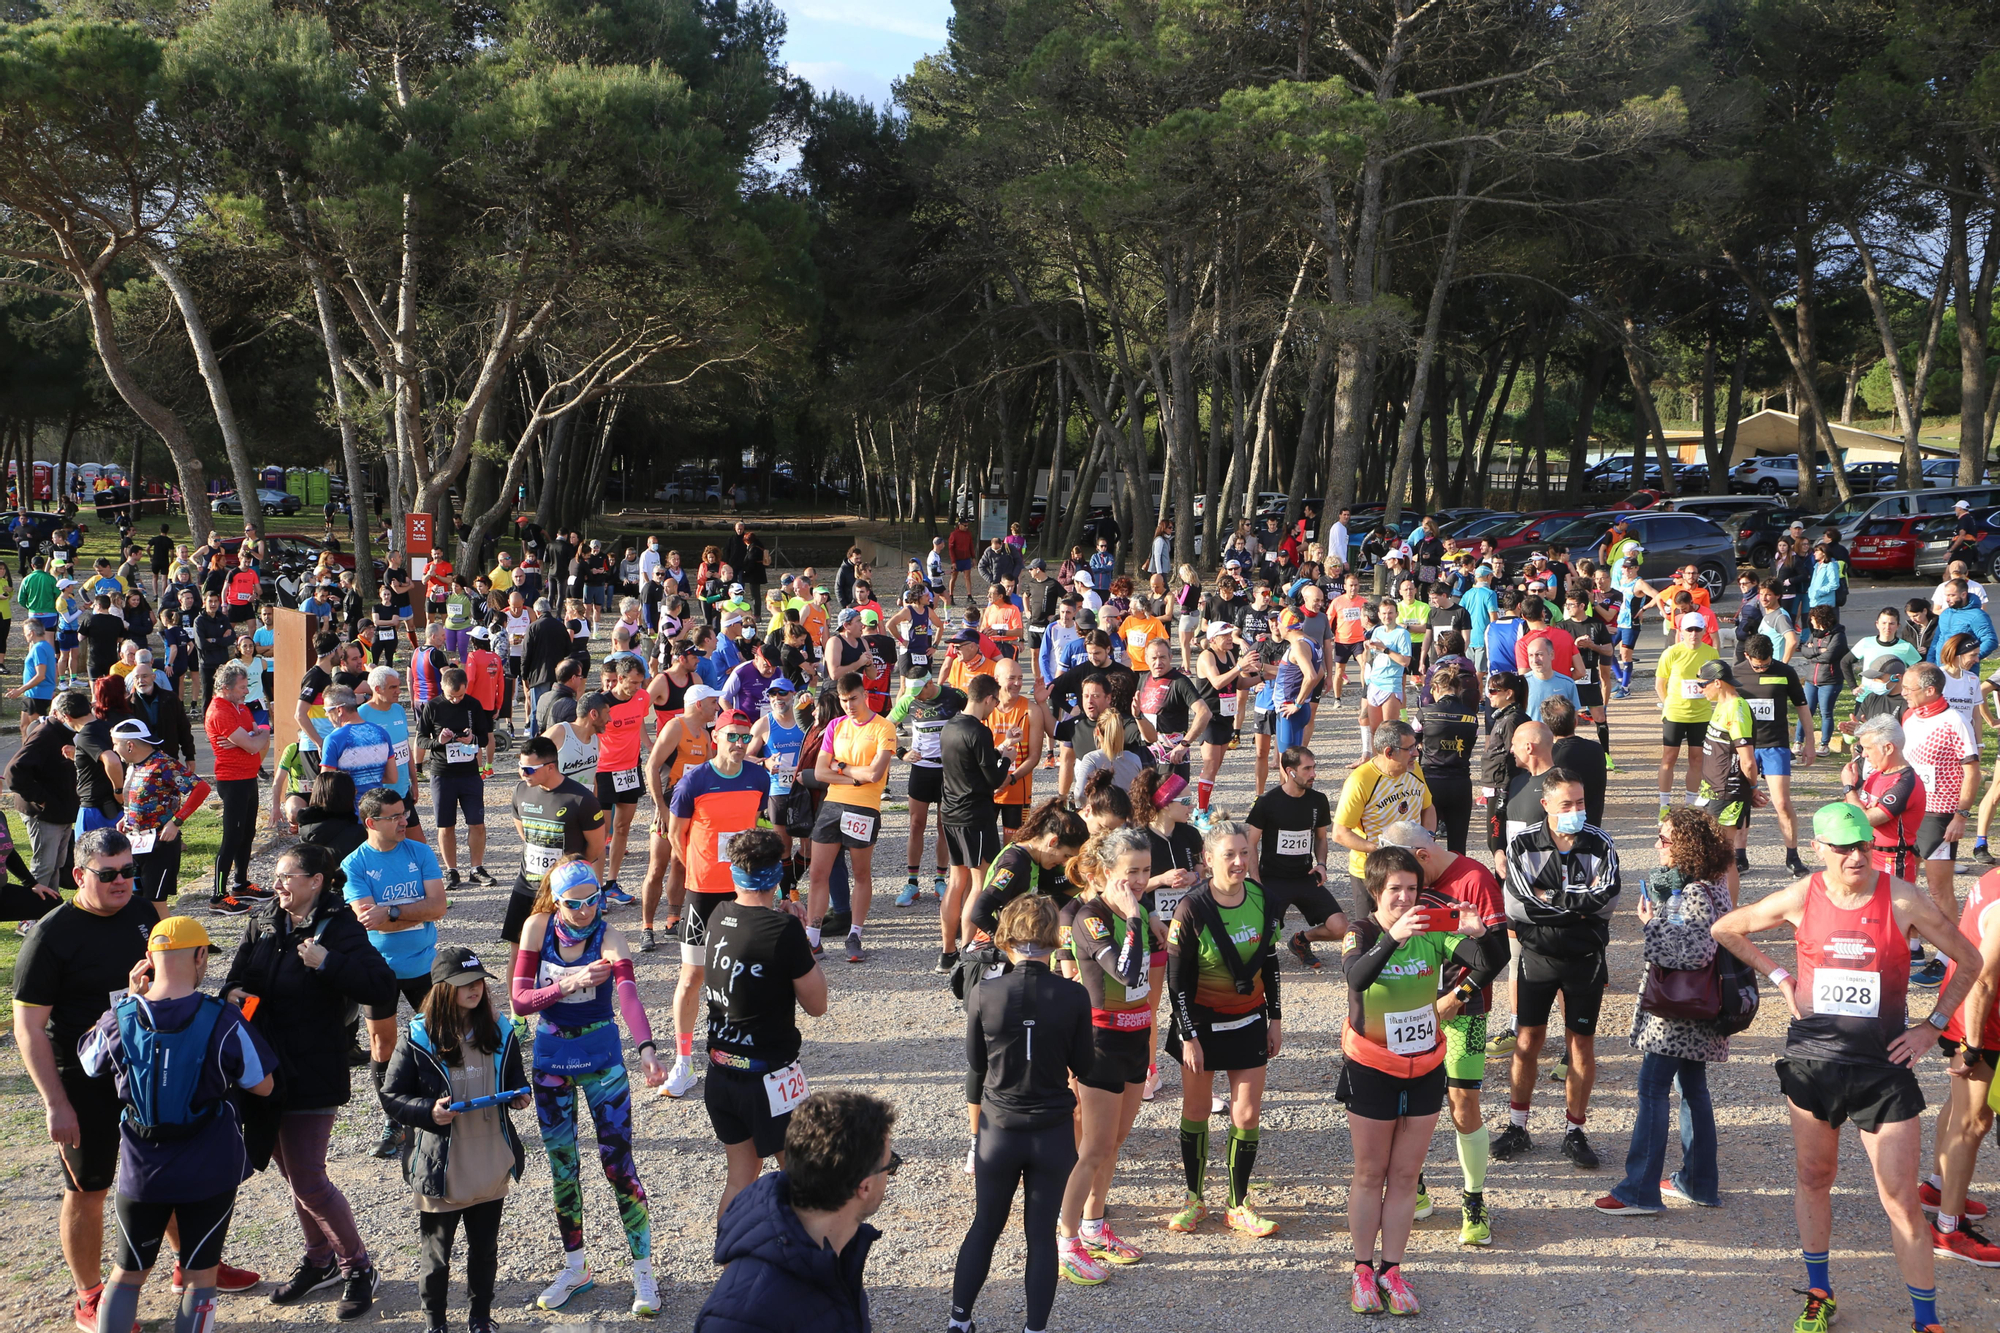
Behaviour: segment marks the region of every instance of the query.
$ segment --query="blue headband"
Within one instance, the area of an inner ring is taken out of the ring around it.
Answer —
[[[737,889],[752,892],[769,892],[775,890],[781,882],[783,873],[783,864],[781,860],[762,870],[746,870],[742,867],[732,864],[731,871],[733,881]]]
[[[556,868],[548,880],[551,894],[556,897],[562,897],[569,889],[582,885],[588,885],[594,888],[599,886],[599,879],[590,863],[580,861],[564,863]]]

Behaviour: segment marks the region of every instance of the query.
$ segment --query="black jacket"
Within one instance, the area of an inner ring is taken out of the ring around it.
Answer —
[[[366,829],[352,813],[327,810],[309,805],[299,815],[301,842],[323,847],[327,850],[335,868],[331,887],[338,889],[344,886],[345,876],[338,869],[339,863],[366,841]]]
[[[538,615],[531,626],[524,647],[522,666],[522,680],[529,687],[553,685],[557,667],[572,651],[572,640],[569,630],[560,617],[553,615]]]
[[[451,1132],[432,1118],[432,1110],[438,1098],[450,1092],[450,1075],[431,1042],[419,1015],[396,1045],[377,1096],[386,1118],[420,1132],[406,1136],[403,1158],[404,1178],[418,1194],[445,1199]],[[501,1046],[492,1058],[499,1062],[505,1090],[529,1088],[513,1024],[500,1020]],[[505,1136],[514,1157],[513,1177],[518,1181],[525,1164],[525,1153],[506,1106],[501,1107],[501,1119]]]
[[[195,616],[192,626],[200,663],[205,670],[220,665],[234,654],[237,635],[236,629],[225,613],[212,616],[204,611]]]
[[[962,711],[946,721],[940,735],[942,796],[940,818],[945,824],[972,825],[993,819],[993,796],[1004,783],[1012,762],[997,750],[991,732],[984,722]]]
[[[66,725],[51,718],[38,721],[5,769],[6,790],[14,793],[22,811],[45,822],[67,824],[75,820],[79,806],[75,763],[62,752],[73,744],[75,735]]]
[[[276,1053],[282,1077],[278,1087],[284,1109],[313,1109],[344,1105],[350,1100],[347,1006],[392,1003],[397,995],[395,976],[335,887],[323,887],[307,925],[298,928],[276,900],[264,904],[247,919],[242,939],[230,963],[223,991],[235,986],[260,1000],[251,1022]],[[319,970],[308,968],[297,954],[300,944],[314,938],[329,954]]]
[[[196,750],[190,722],[185,707],[170,694],[157,688],[149,695],[135,690],[128,693],[128,705],[132,714],[145,719],[161,742],[160,749],[191,764],[196,761]]]
[[[864,1222],[844,1249],[837,1252],[824,1244],[815,1245],[791,1206],[788,1180],[783,1170],[764,1174],[732,1200],[719,1222],[713,1259],[726,1268],[696,1317],[693,1333],[868,1333],[872,1326],[863,1275],[870,1249],[881,1233]]]
[[[1847,664],[1851,659],[1851,651],[1845,628],[1837,624],[1830,633],[1823,634],[1816,630],[1809,630],[1799,646],[1793,664],[1800,669],[1802,683],[1810,685],[1838,685],[1842,683]]]
[[[1089,996],[1082,985],[1053,975],[1044,961],[1025,960],[1010,971],[974,986],[968,1003],[966,1100],[984,1107],[985,1122],[1001,1129],[1039,1129],[1067,1121],[1076,1107],[1068,1076],[1087,1077],[1093,1066],[1095,1052]],[[1035,1042],[1028,1040],[1025,1022],[1032,1002]]]

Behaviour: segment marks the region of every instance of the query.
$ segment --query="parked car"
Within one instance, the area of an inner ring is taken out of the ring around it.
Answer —
[[[1800,482],[1798,455],[1757,456],[1737,464],[1729,473],[1729,487],[1733,493],[1758,493],[1772,495],[1797,491]],[[1816,476],[1822,484],[1831,484],[1832,475],[1830,467],[1822,463],[1817,466]]]
[[[699,503],[704,502],[719,503],[722,497],[721,480],[719,476],[712,474],[705,477],[681,476],[659,488],[652,498],[665,502]]]
[[[1839,526],[1844,541],[1851,543],[1864,520],[1915,514],[1950,515],[1961,498],[1976,512],[2000,506],[2000,485],[1972,487],[1947,487],[1898,491],[1885,494],[1860,494],[1828,511],[1807,521],[1808,530],[1815,538],[1828,526]]]
[[[1470,531],[1483,525],[1490,525],[1488,521],[1498,518],[1515,518],[1519,515],[1508,511],[1496,511],[1487,508],[1440,512],[1439,536],[1462,538]],[[1451,517],[1444,517],[1445,513],[1449,513]]]
[[[1526,521],[1512,531],[1507,532],[1495,539],[1496,549],[1503,551],[1524,545],[1543,542],[1550,533],[1571,520],[1586,516],[1594,511],[1583,509],[1559,509],[1540,511],[1522,516]]]
[[[1775,558],[1776,543],[1794,520],[1809,522],[1815,517],[1797,508],[1771,505],[1740,513],[1733,521],[1733,538],[1735,554],[1739,560],[1758,568],[1769,568]]]
[[[264,511],[288,516],[296,514],[302,509],[303,503],[299,497],[288,492],[259,487],[256,492],[259,504]],[[215,513],[240,515],[244,512],[240,496],[233,492],[218,497],[211,502],[211,511]]]
[[[1662,510],[1631,512],[1606,510],[1579,516],[1554,526],[1543,537],[1544,542],[1567,544],[1574,553],[1589,552],[1594,556],[1615,521],[1623,520],[1644,551],[1639,573],[1646,580],[1666,579],[1683,566],[1694,565],[1713,599],[1721,596],[1736,567],[1735,550],[1725,529],[1705,517]]]
[[[1695,494],[1706,493],[1709,487],[1710,472],[1706,462],[1677,465],[1675,470],[1677,491],[1683,494]]]
[[[1950,562],[1949,551],[1958,527],[1955,513],[1909,520],[1920,543],[1915,550],[1912,571],[1919,579],[1942,580]],[[1968,560],[1970,577],[1982,582],[1996,577],[1996,555],[2000,555],[2000,509],[1973,510],[1970,516],[1981,525],[1982,531],[1974,557]]]
[[[1632,454],[1610,456],[1589,466],[1582,475],[1585,489],[1594,492],[1624,492],[1642,486],[1659,486],[1662,476],[1657,460],[1649,458],[1641,469]]]
[[[1900,463],[1881,460],[1872,460],[1849,465],[1844,469],[1851,489],[1857,493],[1885,491],[1899,489],[1902,485]]]
[[[1890,576],[1909,576],[1915,574],[1918,552],[1926,544],[1920,530],[1940,522],[1936,517],[1913,516],[1897,516],[1865,521],[1850,544],[1850,565],[1853,571]]]
[[[1463,543],[1475,543],[1482,537],[1493,538],[1497,541],[1496,533],[1504,529],[1519,525],[1523,517],[1520,513],[1512,511],[1503,511],[1468,520],[1457,528],[1446,533]]]
[[[1720,496],[1694,495],[1683,498],[1676,497],[1670,504],[1672,512],[1697,514],[1715,521],[1726,530],[1732,530],[1733,521],[1739,516],[1755,509],[1778,508],[1780,503],[1776,497],[1756,496]]]

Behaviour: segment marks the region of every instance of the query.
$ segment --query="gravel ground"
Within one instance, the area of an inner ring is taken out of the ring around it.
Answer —
[[[1616,928],[1590,1131],[1605,1168],[1581,1173],[1557,1156],[1562,1090],[1545,1079],[1537,1091],[1531,1155],[1492,1167],[1487,1184],[1496,1244],[1483,1251],[1457,1245],[1458,1174],[1448,1118],[1442,1118],[1427,1175],[1439,1209],[1415,1231],[1407,1270],[1432,1320],[1460,1329],[1789,1327],[1800,1282],[1784,1107],[1771,1066],[1784,1026],[1769,990],[1761,1019],[1710,1077],[1721,1127],[1722,1210],[1698,1212],[1681,1204],[1654,1218],[1607,1218],[1588,1206],[1618,1180],[1629,1132],[1637,1057],[1625,1040],[1640,972],[1637,919],[1628,905],[1650,860],[1656,709],[1647,696],[1614,707],[1610,831],[1633,851]],[[1344,1112],[1332,1097],[1346,996],[1331,967],[1308,974],[1287,958],[1286,1050],[1271,1066],[1255,1201],[1282,1229],[1260,1242],[1211,1227],[1188,1237],[1161,1227],[1181,1193],[1175,1074],[1143,1111],[1125,1152],[1109,1215],[1148,1257],[1097,1289],[1062,1287],[1052,1328],[1179,1332],[1215,1326],[1223,1311],[1247,1311],[1270,1333],[1347,1323],[1345,1200],[1351,1153]],[[955,1250],[971,1215],[971,1182],[963,1175],[962,1016],[935,976],[936,909],[893,906],[907,814],[887,813],[868,964],[854,968],[830,957],[831,1011],[806,1023],[805,1065],[816,1086],[860,1085],[896,1101],[904,1168],[892,1186],[868,1274],[878,1329],[942,1329]],[[44,1329],[66,1325],[70,1284],[52,1233],[61,1183],[32,1088],[9,1037],[0,1062],[0,1325]],[[636,1123],[641,1172],[649,1191],[666,1326],[688,1327],[715,1277],[710,1248],[723,1163],[697,1094],[675,1103],[641,1090]],[[631,1322],[625,1255],[608,1189],[586,1170],[586,1230],[600,1285],[554,1317],[526,1308],[561,1260],[532,1113],[516,1118],[530,1144],[529,1166],[510,1203],[498,1303],[503,1328]],[[415,1211],[395,1169],[365,1156],[379,1120],[361,1097],[340,1118],[331,1171],[348,1194],[385,1277],[373,1322],[418,1330]],[[1907,1329],[1908,1308],[1857,1136],[1849,1133],[1835,1196],[1835,1283],[1848,1329]],[[265,1288],[223,1301],[225,1324],[330,1325],[330,1303],[280,1313],[263,1296],[297,1262],[300,1237],[281,1181],[270,1171],[244,1184],[227,1258],[266,1274]],[[1013,1230],[1003,1240],[978,1316],[988,1330],[1019,1327],[1023,1247]],[[506,889],[458,889],[442,932],[445,940],[493,949]],[[1940,1265],[1940,1303],[1947,1320],[1990,1309],[1995,1280],[1975,1268]],[[676,953],[667,949],[639,957],[639,979],[657,1031],[668,1032]],[[1758,820],[1743,895],[1758,897],[1785,882],[1775,821]],[[1226,767],[1216,803],[1241,813],[1250,802],[1249,751],[1241,750]],[[1804,810],[1832,796],[1837,770],[1823,762],[1794,779]],[[1352,710],[1329,714],[1318,752],[1353,757]],[[157,1280],[140,1305],[147,1327],[171,1327],[170,1296]],[[1505,1063],[1491,1062],[1486,1084],[1489,1125],[1504,1122]],[[518,861],[514,838],[495,824],[491,864],[506,879]],[[1934,1101],[1947,1079],[1935,1055],[1920,1070]],[[641,878],[645,840],[636,836],[626,882]],[[1992,1194],[1996,1176],[1982,1163],[1974,1188]],[[1220,1135],[1210,1187],[1220,1191]],[[277,848],[259,853],[263,875]]]

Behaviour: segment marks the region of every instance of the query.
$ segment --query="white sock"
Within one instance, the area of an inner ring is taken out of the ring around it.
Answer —
[[[1100,1217],[1095,1219],[1085,1217],[1081,1222],[1080,1235],[1084,1237],[1094,1237],[1100,1235],[1104,1226],[1104,1219]]]
[[[819,927],[809,926],[805,928],[809,939],[809,945],[816,948],[822,944],[821,930]]]
[[[1361,744],[1361,752],[1364,758],[1372,754],[1372,742],[1373,728],[1365,724],[1359,724],[1358,728]]]
[[[1663,809],[1669,808],[1674,804],[1673,797],[1673,793],[1669,790],[1663,789],[1659,791],[1659,806]]]
[[[1960,1219],[1954,1215],[1948,1215],[1940,1211],[1936,1216],[1936,1223],[1937,1229],[1940,1233],[1949,1234],[1957,1230]]]
[[[632,1274],[635,1281],[652,1279],[653,1271],[650,1256],[634,1259],[632,1263]]]
[[[580,1275],[586,1270],[586,1254],[581,1250],[566,1253],[564,1268],[565,1274]]]
[[[1510,1107],[1509,1113],[1510,1119],[1510,1124],[1524,1128],[1527,1126],[1529,1113],[1527,1109],[1518,1109]]]
[[[1940,1175],[1936,1173],[1929,1173],[1924,1178],[1924,1183],[1941,1192],[1942,1188],[1942,1180]]]

